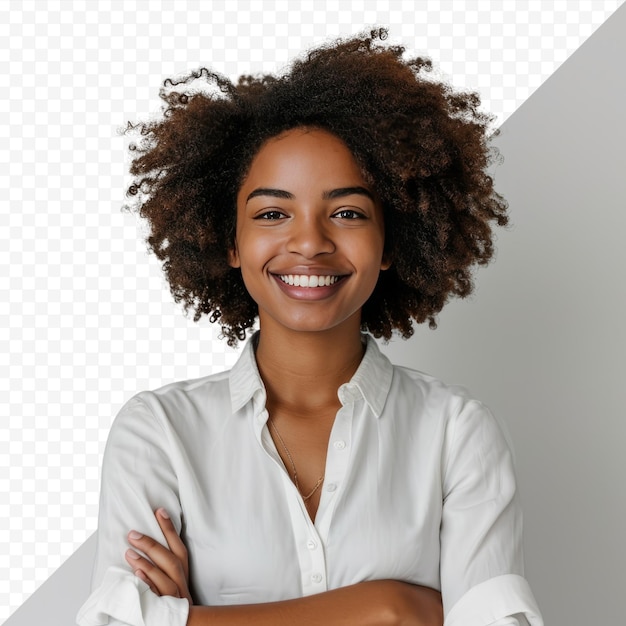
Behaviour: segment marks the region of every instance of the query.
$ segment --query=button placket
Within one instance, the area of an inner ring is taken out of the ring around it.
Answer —
[[[303,596],[306,596],[326,591],[326,558],[322,540],[307,511],[301,498],[287,473],[281,470],[284,493],[288,506],[293,534],[295,553],[297,557],[300,571],[300,582]],[[318,581],[317,576],[321,577]]]
[[[306,549],[298,551],[301,565],[303,591],[304,595],[308,595],[325,591],[327,587],[326,582],[326,560],[324,550],[320,539],[315,528],[309,518],[309,523],[307,531],[308,537],[305,543]]]
[[[343,386],[340,390],[340,398],[344,404],[338,411],[331,433],[327,454],[325,481],[316,518],[315,525],[322,541],[326,542],[334,508],[347,474],[350,456],[350,447],[352,423],[355,406],[349,389]]]

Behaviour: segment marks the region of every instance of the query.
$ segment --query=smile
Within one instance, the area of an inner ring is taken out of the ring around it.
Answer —
[[[309,288],[322,287],[333,285],[340,280],[341,276],[331,275],[320,276],[314,275],[279,275],[280,280],[286,284],[296,286]]]

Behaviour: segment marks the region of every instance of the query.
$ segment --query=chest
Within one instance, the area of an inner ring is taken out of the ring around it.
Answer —
[[[314,415],[295,416],[286,411],[272,410],[266,424],[271,443],[263,432],[262,438],[269,454],[274,457],[278,456],[282,462],[285,471],[294,484],[301,497],[310,518],[315,520],[319,506],[326,476],[327,454],[329,442],[338,406],[326,411],[316,411]],[[345,446],[345,442],[339,443],[335,440],[335,446]]]
[[[204,468],[188,468],[196,474],[191,481],[181,480],[180,484],[194,484],[193,494],[181,494],[181,501],[195,501],[185,514],[185,538],[190,554],[190,565],[199,601],[218,604],[260,602],[312,594],[370,579],[393,578],[437,587],[439,583],[439,529],[442,501],[437,454],[432,452],[432,434],[417,428],[401,437],[395,428],[353,410],[339,411],[328,436],[324,464],[324,482],[320,489],[316,515],[312,516],[289,474],[265,421],[258,426],[258,437],[236,437],[236,444],[225,431],[223,442],[213,448]]]

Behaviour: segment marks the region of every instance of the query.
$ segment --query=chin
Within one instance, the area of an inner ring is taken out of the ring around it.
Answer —
[[[273,328],[281,327],[290,332],[298,332],[309,333],[334,331],[338,331],[344,329],[347,331],[353,330],[356,326],[360,333],[360,315],[358,320],[354,320],[353,316],[349,315],[340,319],[316,319],[308,316],[290,320],[273,318],[265,325],[275,327]],[[263,321],[261,318],[260,323],[261,328],[263,328]]]

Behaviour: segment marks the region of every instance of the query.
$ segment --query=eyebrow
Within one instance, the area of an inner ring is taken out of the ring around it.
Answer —
[[[370,191],[363,187],[359,186],[355,186],[353,187],[348,187],[335,189],[327,192],[324,192],[323,197],[325,199],[333,199],[340,198],[352,195],[361,195],[365,196],[374,201],[373,195]]]
[[[287,191],[278,189],[268,188],[257,188],[250,193],[245,201],[247,202],[255,197],[262,196],[267,196],[291,200],[295,198],[293,194]]]
[[[365,188],[360,186],[339,188],[324,192],[322,196],[324,200],[341,198],[352,195],[363,195],[374,201],[373,194]],[[246,203],[254,197],[265,196],[291,200],[296,199],[292,193],[285,190],[270,188],[257,188],[250,193],[246,199]]]

